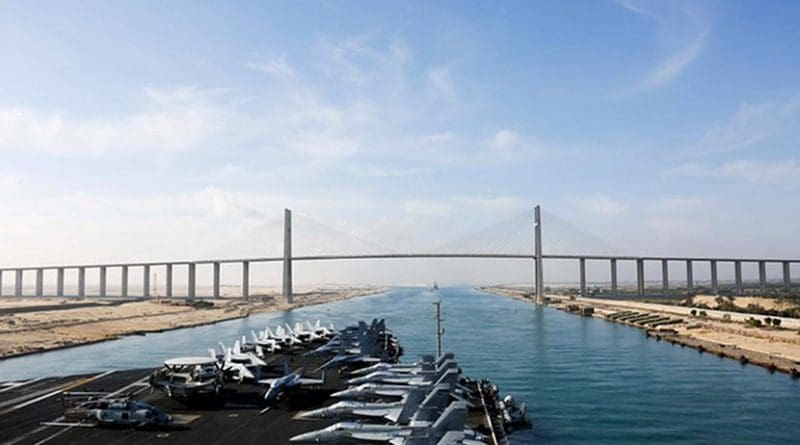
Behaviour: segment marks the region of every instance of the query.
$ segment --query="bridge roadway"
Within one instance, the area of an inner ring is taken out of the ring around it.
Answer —
[[[150,273],[153,266],[166,268],[166,297],[173,297],[173,266],[187,266],[188,273],[186,298],[196,298],[196,265],[213,265],[213,297],[220,297],[220,265],[225,264],[242,264],[242,298],[249,299],[249,268],[251,263],[269,263],[284,262],[284,281],[288,280],[285,267],[295,261],[328,261],[396,259],[504,259],[531,260],[538,264],[542,263],[532,254],[474,253],[383,253],[378,254],[345,254],[215,259],[176,261],[161,261],[68,265],[32,266],[8,268],[0,268],[0,293],[2,293],[3,272],[13,272],[15,285],[14,296],[23,297],[23,271],[36,271],[34,296],[44,296],[43,276],[45,270],[57,270],[56,296],[64,297],[64,271],[69,269],[78,270],[78,296],[87,296],[85,289],[85,274],[87,269],[99,269],[99,297],[107,297],[107,268],[121,268],[121,297],[128,297],[129,267],[143,267],[142,288],[143,297],[150,297]],[[714,295],[719,291],[718,263],[732,263],[734,267],[736,294],[743,294],[742,263],[754,263],[758,264],[759,286],[763,292],[767,287],[767,263],[778,263],[782,265],[782,284],[784,289],[792,289],[791,264],[800,264],[800,259],[649,256],[558,254],[541,254],[541,260],[573,260],[578,262],[581,294],[587,295],[586,272],[586,261],[608,261],[610,265],[611,294],[616,296],[618,289],[618,261],[631,261],[636,263],[636,275],[638,295],[645,296],[645,262],[660,262],[662,266],[661,277],[663,294],[669,294],[669,262],[681,262],[686,264],[686,288],[691,291],[694,287],[694,263],[709,263],[711,291]],[[291,301],[291,290],[286,300]],[[289,272],[288,281],[292,279]]]

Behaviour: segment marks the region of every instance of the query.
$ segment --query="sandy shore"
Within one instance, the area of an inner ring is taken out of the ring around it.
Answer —
[[[595,315],[601,317],[620,311],[632,310],[683,318],[684,322],[668,326],[678,332],[676,337],[691,340],[683,343],[691,346],[704,345],[707,350],[711,344],[723,350],[735,350],[737,355],[730,355],[736,359],[749,352],[757,356],[763,356],[766,364],[777,361],[793,364],[800,364],[800,319],[781,317],[781,327],[754,327],[746,324],[745,320],[751,317],[762,320],[768,316],[745,313],[714,310],[706,310],[707,317],[693,317],[690,311],[694,308],[633,301],[578,298],[571,300],[565,297],[553,295],[554,299],[561,300],[562,304],[554,305],[559,308],[567,303],[591,306],[596,310]],[[481,290],[496,294],[531,301],[525,295],[529,290],[506,287],[489,287]]]
[[[138,301],[87,299],[77,299],[0,298],[0,309],[9,311],[0,313],[0,357],[9,357],[114,339],[122,336],[175,329],[213,323],[247,316],[252,314],[281,311],[305,306],[332,302],[380,292],[386,289],[371,286],[355,287],[328,286],[302,289],[297,289],[292,306],[286,304],[274,288],[254,289],[250,302],[244,302],[240,299],[228,298],[205,300],[213,303],[213,307],[206,308],[186,305],[184,300],[155,299]],[[73,307],[82,303],[88,303],[83,307]]]

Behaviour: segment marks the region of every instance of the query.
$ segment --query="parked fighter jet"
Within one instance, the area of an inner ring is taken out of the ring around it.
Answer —
[[[332,397],[343,399],[354,399],[359,400],[372,399],[378,397],[402,397],[411,389],[416,387],[429,388],[443,384],[447,384],[452,390],[456,390],[458,385],[459,371],[456,369],[447,369],[440,375],[439,379],[434,382],[428,382],[412,381],[407,384],[366,383],[337,392],[333,393]]]
[[[251,330],[252,343],[248,343],[248,347],[245,347],[243,335],[243,342],[242,349],[246,351],[251,348],[260,357],[265,357],[266,353],[274,353],[283,350],[280,344],[277,340],[270,338],[263,332],[259,336],[255,331]]]
[[[284,364],[284,376],[278,378],[264,379],[258,381],[259,384],[270,386],[265,393],[264,398],[268,403],[272,403],[282,394],[286,391],[304,386],[319,386],[325,384],[325,375],[324,371],[321,379],[315,379],[303,377],[305,369],[302,368],[294,372],[290,371],[288,360]]]
[[[294,345],[299,345],[303,342],[290,333],[285,330],[282,326],[278,326],[274,332],[268,327],[266,327],[265,331],[268,338],[274,339],[284,346],[290,347]]]
[[[292,437],[289,442],[301,443],[348,444],[366,442],[390,443],[394,445],[436,445],[451,431],[464,433],[464,439],[474,439],[479,440],[481,436],[477,433],[464,429],[467,415],[467,405],[462,402],[452,402],[438,418],[435,422],[414,422],[407,425],[392,425],[366,424],[354,422],[340,422],[326,428]],[[456,444],[461,442],[454,441],[447,444]]]
[[[388,371],[377,371],[363,376],[350,379],[347,383],[350,385],[356,385],[364,383],[378,383],[401,384],[414,384],[411,382],[432,382],[437,380],[446,369],[458,369],[458,365],[456,361],[452,359],[445,359],[434,369],[415,369],[410,372],[403,373]]]
[[[306,321],[307,326],[309,330],[314,332],[318,335],[322,337],[327,339],[332,338],[335,334],[335,328],[332,322],[329,327],[321,326],[320,320],[317,320],[315,325],[312,326],[310,322]]]
[[[228,348],[220,340],[219,344],[222,354],[217,355],[213,349],[209,349],[209,355],[214,358],[220,361],[222,370],[227,378],[241,382],[245,379],[256,379],[260,371],[260,366],[266,366],[266,363],[253,352],[242,352],[239,339],[234,344],[233,348]]]
[[[397,424],[403,425],[416,421],[433,421],[439,416],[449,401],[450,387],[447,383],[432,388],[430,393],[426,387],[410,387],[399,402],[375,403],[351,401],[341,401],[329,406],[301,413],[297,417],[301,419],[339,419],[363,417],[382,418]]]
[[[371,366],[355,370],[350,373],[352,376],[365,375],[375,372],[382,371],[397,373],[412,373],[418,370],[434,370],[447,360],[454,359],[454,353],[445,353],[440,356],[436,361],[432,355],[422,355],[420,361],[410,364],[377,363]]]

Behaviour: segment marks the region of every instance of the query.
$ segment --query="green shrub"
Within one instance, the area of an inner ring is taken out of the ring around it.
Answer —
[[[690,312],[691,316],[693,316],[693,317],[697,315],[697,311],[696,309],[692,309]]]

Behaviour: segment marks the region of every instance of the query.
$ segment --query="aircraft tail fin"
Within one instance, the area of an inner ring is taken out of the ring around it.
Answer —
[[[404,403],[402,407],[397,410],[396,414],[392,418],[386,417],[392,421],[399,424],[407,424],[426,397],[426,390],[423,388],[417,388],[415,387],[410,390],[403,399]]]
[[[441,413],[450,398],[451,385],[445,384],[441,384],[433,387],[433,388],[425,397],[414,414],[413,420],[432,421]]]
[[[241,345],[240,340],[236,340],[233,347],[233,353],[239,355],[237,354],[241,354]]]
[[[441,435],[448,431],[455,430],[455,431],[462,430],[466,422],[467,412],[467,407],[466,403],[458,401],[454,401],[447,407],[433,424],[433,429]]]

